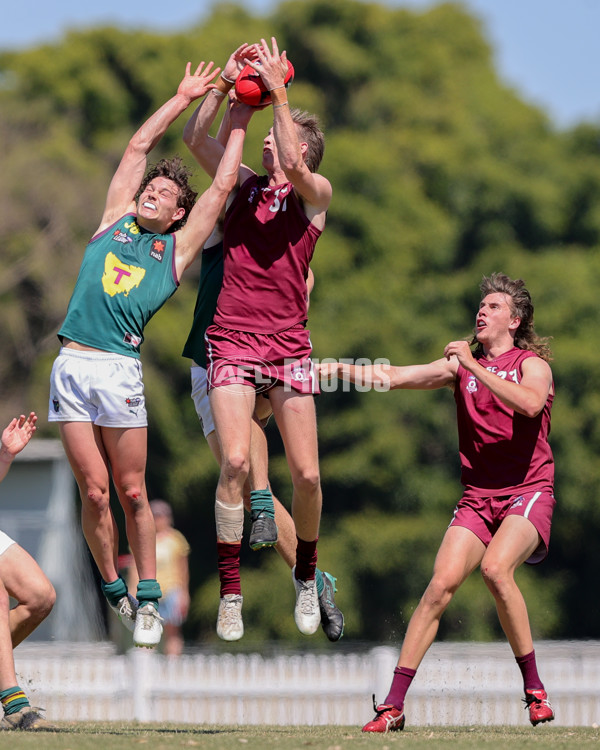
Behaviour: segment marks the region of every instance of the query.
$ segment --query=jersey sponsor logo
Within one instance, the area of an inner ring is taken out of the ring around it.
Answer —
[[[129,344],[136,348],[139,347],[142,342],[142,338],[128,331],[123,338],[124,343]]]
[[[53,397],[52,400],[53,408],[56,413],[58,413],[60,409],[60,405],[59,400],[55,397]]]
[[[157,239],[153,241],[150,252],[150,256],[156,260],[162,263],[164,257],[164,253],[166,248],[166,242],[163,240],[159,240]]]
[[[111,239],[118,242],[122,244],[127,244],[132,242],[134,240],[129,235],[121,230],[115,230]]]
[[[146,273],[146,269],[123,263],[114,253],[109,252],[105,257],[104,272],[102,278],[102,285],[104,290],[109,296],[113,297],[118,294],[124,294],[126,297],[135,288],[139,286]]]

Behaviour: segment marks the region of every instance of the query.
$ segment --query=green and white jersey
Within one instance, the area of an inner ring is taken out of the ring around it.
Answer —
[[[174,293],[179,285],[175,268],[175,238],[173,234],[156,234],[139,227],[133,214],[127,214],[91,240],[87,246],[65,320],[57,335],[101,350],[139,358],[144,328],[151,318]]]

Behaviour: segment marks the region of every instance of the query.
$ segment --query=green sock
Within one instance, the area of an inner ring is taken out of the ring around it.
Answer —
[[[261,512],[273,519],[275,518],[273,498],[270,490],[268,487],[263,490],[252,490],[250,494],[251,506],[251,517],[253,521]]]
[[[159,583],[156,579],[145,579],[139,581],[136,594],[140,608],[141,607],[149,603],[158,609],[158,599],[161,598],[162,594]]]
[[[315,571],[315,576],[318,596],[321,596],[324,588],[323,573],[317,568]]]
[[[102,590],[109,603],[113,606],[117,606],[120,599],[127,594],[127,585],[122,577],[118,577],[115,581],[108,583],[102,580],[101,585]]]
[[[3,707],[5,715],[10,715],[17,712],[25,707],[30,706],[30,704],[25,694],[19,686],[15,686],[0,692],[0,702]]]

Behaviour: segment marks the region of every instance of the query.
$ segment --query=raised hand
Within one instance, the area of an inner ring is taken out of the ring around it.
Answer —
[[[221,70],[220,66],[213,69],[214,62],[210,61],[206,66],[203,60],[198,66],[193,74],[191,72],[191,62],[187,63],[184,77],[180,83],[177,92],[180,95],[186,96],[191,101],[197,99],[203,96],[214,87],[212,81],[217,77]]]
[[[36,413],[32,412],[28,416],[22,415],[18,418],[14,418],[4,430],[2,434],[0,452],[5,456],[11,459],[23,449],[27,445],[36,429],[35,425],[37,418]]]
[[[258,45],[254,44],[250,45],[244,43],[234,51],[228,60],[223,70],[222,76],[229,82],[235,82],[241,71],[245,66],[247,61],[256,60],[258,56],[257,49]]]
[[[449,342],[444,349],[444,357],[449,360],[452,356],[456,356],[460,364],[467,370],[471,371],[478,366],[477,362],[473,356],[469,343],[463,340]]]
[[[288,70],[287,55],[285,49],[280,55],[275,37],[271,37],[272,47],[272,53],[265,40],[261,38],[261,45],[256,47],[257,58],[256,62],[246,58],[246,61],[261,77],[266,87],[269,91],[284,86],[285,76]]]

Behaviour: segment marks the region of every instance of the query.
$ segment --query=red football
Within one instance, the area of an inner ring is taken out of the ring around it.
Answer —
[[[237,98],[248,105],[256,107],[266,105],[271,103],[271,97],[260,76],[250,65],[246,65],[240,73],[235,84],[235,90]],[[288,70],[284,80],[286,88],[292,83],[294,76],[294,67],[288,59]]]

